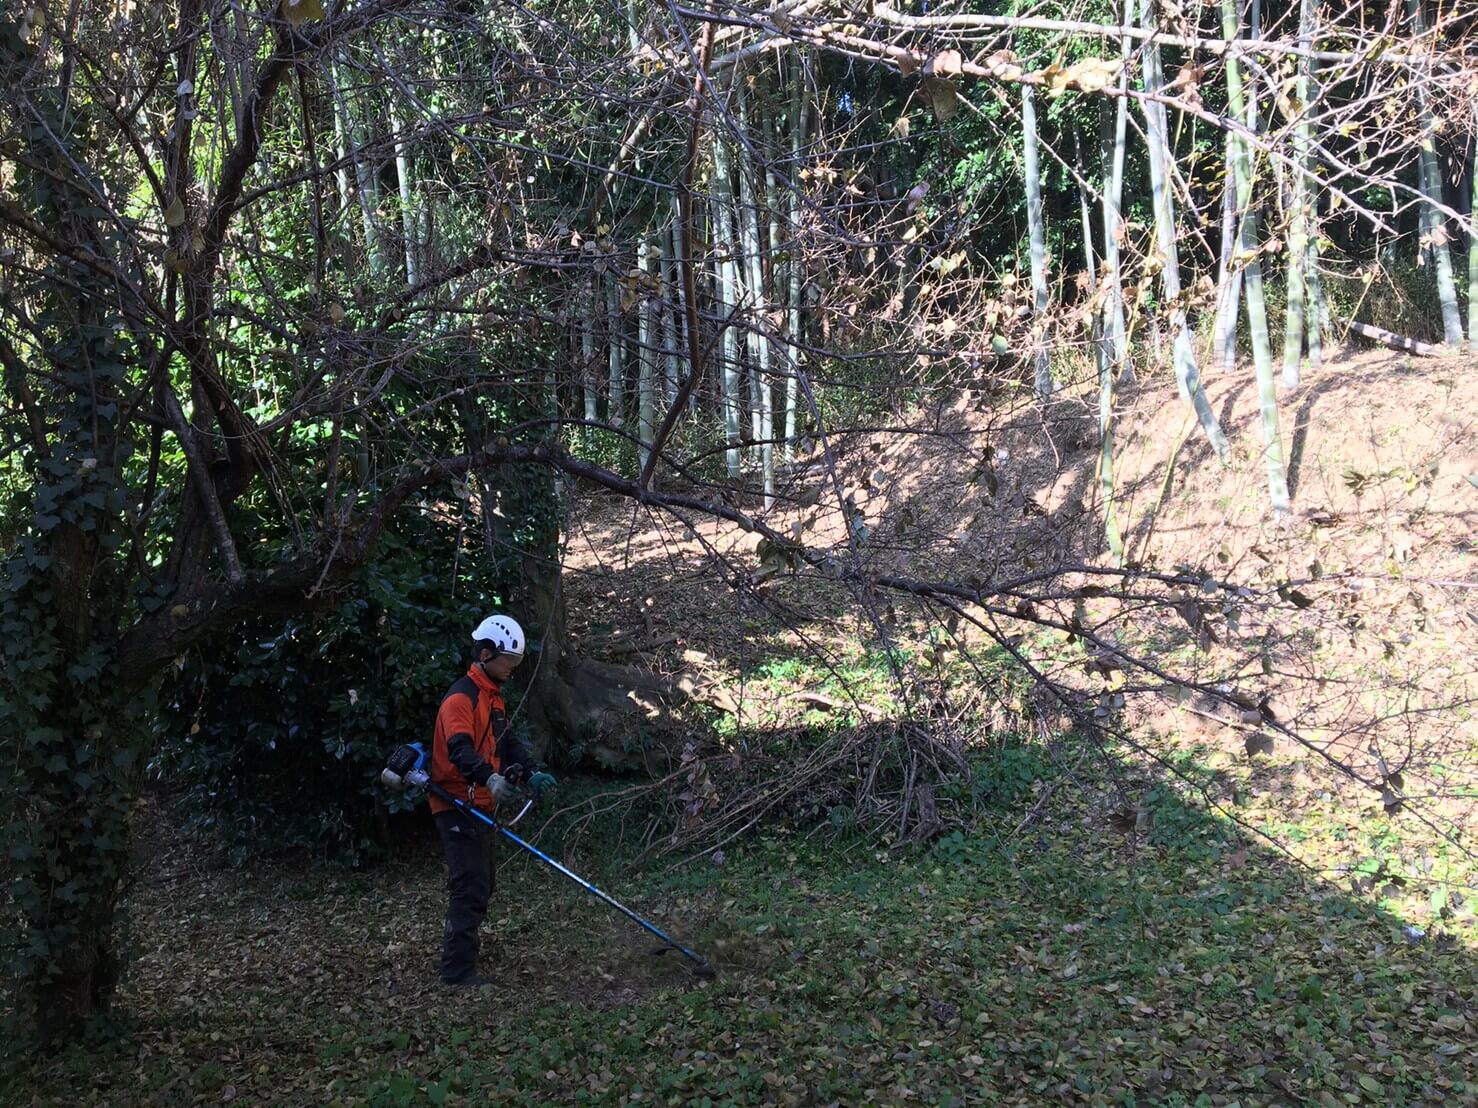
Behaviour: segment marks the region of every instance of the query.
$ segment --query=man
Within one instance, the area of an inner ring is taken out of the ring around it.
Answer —
[[[448,689],[437,712],[432,749],[430,779],[456,797],[465,794],[470,805],[491,814],[507,785],[527,785],[536,796],[556,783],[553,776],[539,768],[528,744],[512,732],[500,688],[523,659],[526,644],[522,627],[507,615],[495,614],[482,621],[472,633],[472,661],[467,673]],[[429,799],[447,859],[449,905],[445,920],[440,975],[445,985],[476,986],[491,983],[477,973],[478,929],[485,918],[495,873],[493,849],[497,833],[433,794]]]

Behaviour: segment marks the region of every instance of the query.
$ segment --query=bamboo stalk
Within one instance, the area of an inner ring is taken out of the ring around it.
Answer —
[[[1264,440],[1264,454],[1271,505],[1275,514],[1284,515],[1290,510],[1271,350],[1269,342],[1261,270],[1258,251],[1256,214],[1253,204],[1253,171],[1245,138],[1236,135],[1233,144],[1233,170],[1240,216],[1238,240],[1252,341]],[[1243,117],[1246,107],[1239,63],[1230,56],[1225,64],[1229,112],[1235,117]],[[1240,30],[1234,0],[1222,0],[1223,35],[1233,38]]]
[[[1201,383],[1182,296],[1173,198],[1170,192],[1168,123],[1163,105],[1145,101],[1144,109],[1157,240],[1162,262],[1161,274],[1165,302],[1168,306],[1173,335],[1173,358],[1179,391],[1194,409],[1204,432],[1222,462],[1229,460],[1230,449]],[[1163,84],[1158,45],[1151,45],[1144,53],[1143,80],[1146,92],[1157,93]],[[1152,0],[1143,0],[1141,12],[1147,28],[1157,25]]]
[[[1226,168],[1223,192],[1221,245],[1219,254],[1218,295],[1212,345],[1212,358],[1220,358],[1224,372],[1231,373],[1236,369],[1236,324],[1241,298],[1241,268],[1235,264],[1238,220],[1237,216],[1236,189],[1231,170],[1233,158],[1232,137],[1228,134],[1225,144],[1224,164]]]
[[[794,55],[790,107],[791,151],[790,174],[794,183],[788,193],[788,227],[789,245],[787,263],[787,337],[789,341],[789,362],[785,390],[785,457],[793,458],[797,427],[798,382],[802,361],[801,349],[803,278],[804,274],[799,238],[801,211],[799,188],[799,168],[808,143],[807,124],[809,109],[806,98],[806,73],[804,56],[798,48]]]
[[[639,287],[638,314],[638,438],[640,442],[640,466],[645,470],[657,424],[656,393],[658,327],[656,318],[659,300],[651,287],[657,283],[657,260],[661,252],[654,235],[644,235],[638,246],[639,264],[642,280]]]
[[[615,428],[623,425],[625,362],[625,351],[623,341],[619,281],[615,265],[610,265],[607,270],[606,301],[608,371],[607,390],[607,420]]]
[[[751,432],[761,465],[765,503],[768,508],[774,493],[773,412],[771,363],[771,340],[768,329],[768,299],[765,286],[764,255],[760,206],[763,195],[762,170],[757,166],[741,166],[738,174],[740,186],[740,226],[742,262],[741,274],[745,285],[746,343],[750,354]],[[736,89],[741,127],[762,144],[764,128],[749,126],[753,117],[741,81]]]
[[[733,318],[739,307],[738,270],[732,215],[734,206],[728,154],[723,136],[714,134],[712,215],[713,235],[717,261],[716,298],[722,336],[720,343],[722,375],[722,407],[728,447],[725,452],[727,474],[736,480],[741,474],[741,459],[738,445],[742,438],[738,343]]]
[[[1046,271],[1045,229],[1040,185],[1037,119],[1033,89],[1027,84],[1021,88],[1025,187],[1027,210],[1031,281],[1033,292],[1033,312],[1035,319],[1033,345],[1036,396],[1045,400],[1053,391],[1050,363],[1044,339],[1049,298]]]
[[[683,376],[683,361],[680,314],[678,310],[680,300],[676,290],[680,287],[679,259],[681,251],[680,213],[675,195],[671,204],[672,216],[661,238],[663,255],[661,272],[662,290],[659,306],[662,325],[664,355],[663,372],[663,394],[666,404],[670,405],[676,401],[678,386]]]
[[[1103,318],[1105,356],[1100,359],[1099,402],[1100,451],[1098,465],[1098,480],[1103,508],[1105,538],[1115,566],[1123,565],[1125,550],[1116,511],[1113,442],[1114,431],[1113,410],[1116,379],[1132,379],[1132,371],[1128,363],[1127,336],[1118,238],[1122,233],[1120,209],[1126,145],[1128,98],[1122,95],[1116,104],[1112,133],[1108,129],[1107,116],[1099,114],[1105,157],[1102,209],[1107,296]],[[1122,65],[1119,76],[1120,89],[1127,92],[1129,39],[1120,37]],[[1134,0],[1125,0],[1125,23],[1132,21]]]
[[[594,321],[598,299],[598,276],[592,271],[583,293],[586,308],[581,314],[580,336],[581,344],[581,380],[583,395],[584,420],[593,424],[598,419],[597,392],[594,386],[593,376],[596,353]],[[587,428],[584,434],[589,435],[591,429]]]
[[[1305,323],[1305,271],[1307,263],[1307,224],[1304,195],[1306,188],[1301,172],[1294,177],[1292,223],[1285,255],[1286,306],[1282,363],[1282,386],[1289,390],[1297,389],[1300,383]]]
[[[1350,321],[1349,326],[1350,331],[1390,348],[1422,356],[1439,356],[1446,352],[1444,346],[1415,340],[1376,326],[1358,321]]]
[[[1089,199],[1085,184],[1080,184],[1076,191],[1078,196],[1080,221],[1082,229],[1084,258],[1086,272],[1090,281],[1094,280],[1098,271],[1097,257],[1094,242],[1094,228]],[[1076,130],[1073,130],[1074,153],[1079,165],[1081,177],[1082,163],[1081,141]]]
[[[336,63],[329,66],[333,97],[336,107],[336,135],[341,147],[341,156],[349,158],[353,169],[367,257],[371,275],[378,278],[384,275],[385,265],[377,223],[378,187],[374,175],[364,163],[354,118],[350,105],[342,90],[340,66]]]
[[[1309,81],[1304,58],[1300,58],[1295,85],[1299,115],[1294,128],[1294,170],[1291,186],[1291,223],[1285,255],[1285,309],[1282,366],[1282,386],[1293,391],[1299,387],[1305,338],[1308,243],[1310,228],[1308,162],[1306,143],[1309,137]],[[1299,34],[1301,43],[1307,43],[1312,15],[1311,0],[1301,0]]]
[[[410,145],[406,138],[393,97],[388,104],[388,118],[392,132],[396,135],[395,148],[395,158],[403,239],[403,250],[407,285],[413,287],[419,283],[417,220],[414,182],[412,177]]]
[[[1100,281],[1105,279],[1106,267],[1101,272],[1094,242],[1094,220],[1086,181],[1081,139],[1074,129],[1074,153],[1080,178],[1077,191],[1084,256],[1085,274],[1089,288],[1097,289]],[[1087,340],[1093,348],[1096,362],[1100,372],[1112,359],[1107,313],[1101,310],[1086,318]]]
[[[1108,285],[1105,316],[1112,361],[1123,378],[1131,381],[1133,374],[1129,361],[1120,251],[1120,238],[1124,230],[1121,213],[1129,101],[1127,95],[1121,95],[1115,104],[1112,131],[1108,131],[1108,119],[1100,113],[1103,141],[1108,169],[1102,196],[1105,259]],[[1121,37],[1121,67],[1118,80],[1121,91],[1127,92],[1129,40]],[[1132,20],[1134,0],[1125,0],[1125,22]]]
[[[1470,209],[1468,275],[1468,348],[1470,353],[1478,353],[1478,140],[1475,140],[1473,160],[1470,166]],[[1475,103],[1473,112],[1474,132],[1478,134],[1478,103]]]
[[[1416,92],[1421,134],[1419,143],[1418,182],[1424,198],[1420,205],[1423,248],[1430,250],[1434,265],[1445,342],[1449,347],[1460,348],[1463,340],[1452,261],[1447,244],[1446,220],[1440,210],[1442,202],[1442,178],[1434,137],[1439,124],[1428,103],[1424,85],[1418,81]],[[1407,10],[1413,22],[1414,37],[1420,37],[1427,31],[1421,0],[1407,0]]]
[[[1305,251],[1304,256],[1305,302],[1305,337],[1310,367],[1317,369],[1322,363],[1322,335],[1328,328],[1328,309],[1319,272],[1319,198],[1311,120],[1319,90],[1314,74],[1315,60],[1306,56],[1300,59],[1298,93],[1302,109],[1297,131],[1298,162],[1304,184]],[[1317,24],[1318,0],[1301,0],[1300,44],[1312,51]]]

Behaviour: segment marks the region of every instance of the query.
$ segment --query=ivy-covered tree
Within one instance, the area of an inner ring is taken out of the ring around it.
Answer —
[[[387,177],[401,198],[438,197],[395,184],[417,154],[374,108],[373,87],[352,73],[412,16],[421,34],[489,60],[499,47],[450,4],[389,0],[326,11],[314,0],[290,0],[240,20],[230,5],[185,1],[176,9],[92,4],[0,10],[0,113],[10,174],[0,199],[0,236],[7,259],[0,345],[5,387],[5,575],[0,591],[0,725],[14,749],[0,811],[9,901],[2,927],[7,971],[22,982],[22,1014],[45,1044],[106,1004],[119,975],[116,921],[130,803],[142,775],[159,675],[194,648],[243,667],[242,629],[334,607],[399,514],[428,494],[449,500],[478,471],[484,511],[501,495],[509,526],[500,534],[476,521],[491,560],[523,569],[526,553],[553,550],[549,480],[496,475],[494,466],[542,461],[551,451],[541,363],[553,355],[547,334],[428,323],[427,303],[445,295],[496,313],[500,278],[471,276],[523,267],[515,235],[480,233],[463,249],[453,208],[443,202],[441,238],[401,249],[409,269],[361,268],[356,259],[394,256],[374,240],[387,228],[361,204],[370,179]],[[530,625],[558,634],[558,614],[546,586]],[[483,115],[449,92],[434,111]],[[414,271],[435,246],[442,250],[436,273]],[[334,154],[335,119],[343,119],[343,155]],[[360,88],[352,112],[334,101]]]

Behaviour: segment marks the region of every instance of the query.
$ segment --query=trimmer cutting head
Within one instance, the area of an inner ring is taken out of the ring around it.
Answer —
[[[665,955],[669,950],[674,950],[688,958],[690,972],[697,978],[701,980],[714,980],[717,976],[717,971],[708,960],[684,948],[674,945],[655,948],[652,952],[654,956]]]
[[[695,977],[701,980],[714,980],[717,976],[717,971],[710,963],[705,960],[699,963],[695,963],[691,965],[691,971]]]

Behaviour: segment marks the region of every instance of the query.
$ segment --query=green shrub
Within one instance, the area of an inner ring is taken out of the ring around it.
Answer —
[[[463,649],[471,614],[492,605],[494,598],[466,591],[454,596],[447,554],[455,540],[450,524],[422,515],[406,517],[398,533],[387,537],[376,561],[330,612],[305,612],[284,622],[259,620],[228,641],[214,642],[183,657],[163,689],[157,726],[160,741],[150,774],[163,785],[187,831],[204,832],[234,865],[257,855],[299,848],[336,861],[360,863],[385,845],[389,816],[406,807],[406,799],[377,782],[387,752],[398,743],[429,739],[439,698],[466,661]]]

